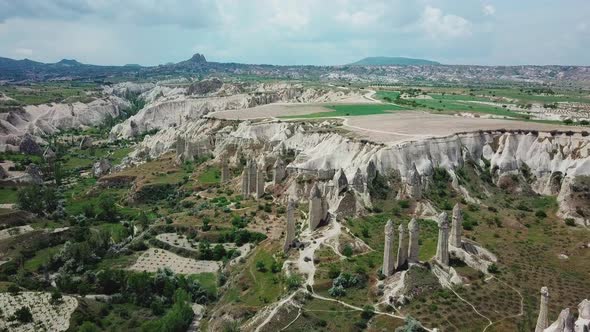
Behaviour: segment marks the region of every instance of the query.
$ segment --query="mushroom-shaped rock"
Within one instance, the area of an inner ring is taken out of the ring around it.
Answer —
[[[412,219],[408,225],[409,234],[408,257],[408,263],[419,263],[419,226],[416,218],[412,218]]]
[[[557,320],[547,328],[543,332],[574,332],[574,317],[569,308],[565,308],[567,309],[562,310]]]
[[[541,290],[540,308],[537,322],[535,332],[543,332],[548,326],[548,310],[549,292],[547,287],[542,287]]]
[[[391,276],[395,268],[394,263],[393,249],[393,245],[394,227],[393,222],[391,219],[387,221],[384,231],[385,233],[385,240],[383,260],[383,266],[382,271],[383,275],[387,276]]]
[[[461,245],[462,225],[463,219],[461,209],[458,203],[454,207],[452,213],[452,221],[450,237],[450,245],[461,249]]]
[[[446,212],[442,212],[438,218],[438,223],[439,231],[437,247],[436,256],[436,261],[444,266],[448,266],[449,262],[448,240],[449,234],[449,229],[448,216]]]

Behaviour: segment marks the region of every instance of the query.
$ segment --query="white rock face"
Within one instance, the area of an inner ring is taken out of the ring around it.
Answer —
[[[304,87],[297,84],[273,83],[269,84],[259,84],[248,86],[239,86],[225,83],[217,92],[201,96],[190,95],[188,89],[159,86],[141,95],[148,103],[139,113],[113,128],[110,136],[118,138],[128,138],[152,130],[159,130],[175,126],[179,126],[186,122],[194,121],[212,112],[227,110],[237,110],[244,109],[244,113],[249,108],[272,103],[285,102],[293,103],[312,102],[328,102],[345,98],[356,92]]]
[[[110,96],[102,99],[98,99],[86,104],[79,102],[68,104],[46,104],[35,106],[26,106],[23,111],[14,111],[0,114],[0,145],[4,151],[16,151],[15,147],[17,147],[21,137],[27,133],[38,137],[53,134],[65,129],[82,128],[87,128],[92,126],[96,126],[102,123],[109,117],[118,117],[121,111],[131,106],[129,102],[117,96]]]
[[[467,133],[438,138],[431,138],[413,142],[403,142],[388,146],[355,141],[336,133],[320,133],[312,129],[319,125],[270,121],[254,123],[246,121],[238,123],[213,119],[200,119],[184,123],[176,128],[167,128],[144,140],[132,156],[137,160],[149,156],[154,158],[175,148],[177,139],[182,138],[185,143],[184,151],[191,151],[190,147],[205,147],[216,155],[227,150],[237,149],[278,156],[283,149],[297,151],[296,159],[287,166],[288,174],[312,174],[326,181],[331,180],[337,171],[342,170],[348,180],[355,188],[368,181],[368,171],[383,174],[398,173],[404,181],[407,179],[425,188],[431,179],[435,167],[442,167],[452,171],[460,167],[470,158],[483,166],[485,160],[491,164],[489,168],[495,178],[516,173],[523,167],[530,168],[532,187],[537,193],[558,195],[560,217],[573,218],[580,224],[590,224],[589,220],[577,215],[575,205],[568,200],[574,178],[590,174],[590,140],[579,135],[571,136],[560,136],[507,133]],[[422,190],[407,190],[409,194]],[[192,158],[190,154],[183,153],[185,157]],[[421,179],[417,182],[416,174]]]

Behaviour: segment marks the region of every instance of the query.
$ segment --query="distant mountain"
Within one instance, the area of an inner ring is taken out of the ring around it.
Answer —
[[[72,59],[63,59],[55,64],[58,64],[56,65],[73,66],[79,66],[84,65],[76,60]]]
[[[399,65],[440,65],[440,63],[435,61],[420,59],[401,57],[367,57],[349,65],[362,66],[376,66]]]
[[[499,66],[441,65],[437,62],[419,59],[384,57],[367,58],[353,64],[344,66],[290,66],[230,63],[207,61],[204,55],[197,53],[188,60],[162,65],[141,67],[137,65],[109,66],[82,64],[75,60],[62,60],[57,63],[42,63],[27,59],[17,60],[0,57],[0,84],[35,82],[58,80],[88,80],[105,83],[124,80],[156,80],[162,78],[168,79],[175,76],[182,77],[205,77],[209,76],[222,77],[241,76],[296,80],[331,81],[340,84],[348,82],[369,82],[373,81],[414,83],[435,82],[439,84],[461,84],[473,83],[481,85],[490,83],[507,82],[516,83],[531,82],[585,86],[590,88],[590,67],[574,66]],[[377,65],[400,65],[394,70],[384,70]]]

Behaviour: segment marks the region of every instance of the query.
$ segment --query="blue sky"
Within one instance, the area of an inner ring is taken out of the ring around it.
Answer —
[[[153,65],[187,59],[195,52],[203,53],[209,61],[252,63],[332,65],[348,63],[367,56],[405,56],[427,58],[450,64],[512,65],[529,64],[557,64],[590,65],[590,0],[413,0],[364,1],[350,0],[0,0],[0,56],[22,59],[27,58],[52,63],[63,58],[74,58],[84,63],[117,64],[138,63],[144,65]]]

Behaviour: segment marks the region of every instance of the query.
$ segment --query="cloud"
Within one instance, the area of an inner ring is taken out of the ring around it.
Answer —
[[[308,0],[0,0],[0,55],[18,58],[29,57],[39,61],[54,62],[64,58],[74,58],[85,63],[108,64],[136,63],[150,65],[184,60],[196,52],[204,53],[210,61],[285,64],[340,64],[352,62],[365,56],[405,56],[429,58],[447,63],[484,64],[556,63],[587,64],[590,50],[590,27],[586,15],[590,10],[590,0],[570,0],[567,5],[557,7],[540,5],[537,0],[506,1],[494,0],[332,0],[328,1]],[[540,41],[559,44],[559,46],[540,46]],[[555,52],[538,52],[542,48],[551,48]]]
[[[464,18],[453,14],[444,14],[441,9],[428,6],[426,6],[423,12],[419,25],[423,31],[429,36],[434,39],[441,38],[454,38],[467,36],[471,35],[471,22]]]
[[[484,15],[488,16],[492,16],[494,15],[496,11],[495,7],[489,4],[487,4],[483,6],[483,11]]]
[[[23,57],[31,57],[33,54],[33,50],[29,48],[15,48],[13,52],[14,54]]]
[[[101,19],[113,22],[146,25],[175,25],[190,28],[200,28],[212,25],[216,23],[218,7],[215,0],[193,0],[189,1],[177,0],[160,0],[156,1],[128,0],[123,1],[115,0],[45,0],[41,1],[35,0],[0,0],[0,22],[16,18],[33,18],[53,20],[66,20],[70,21],[90,19]]]

